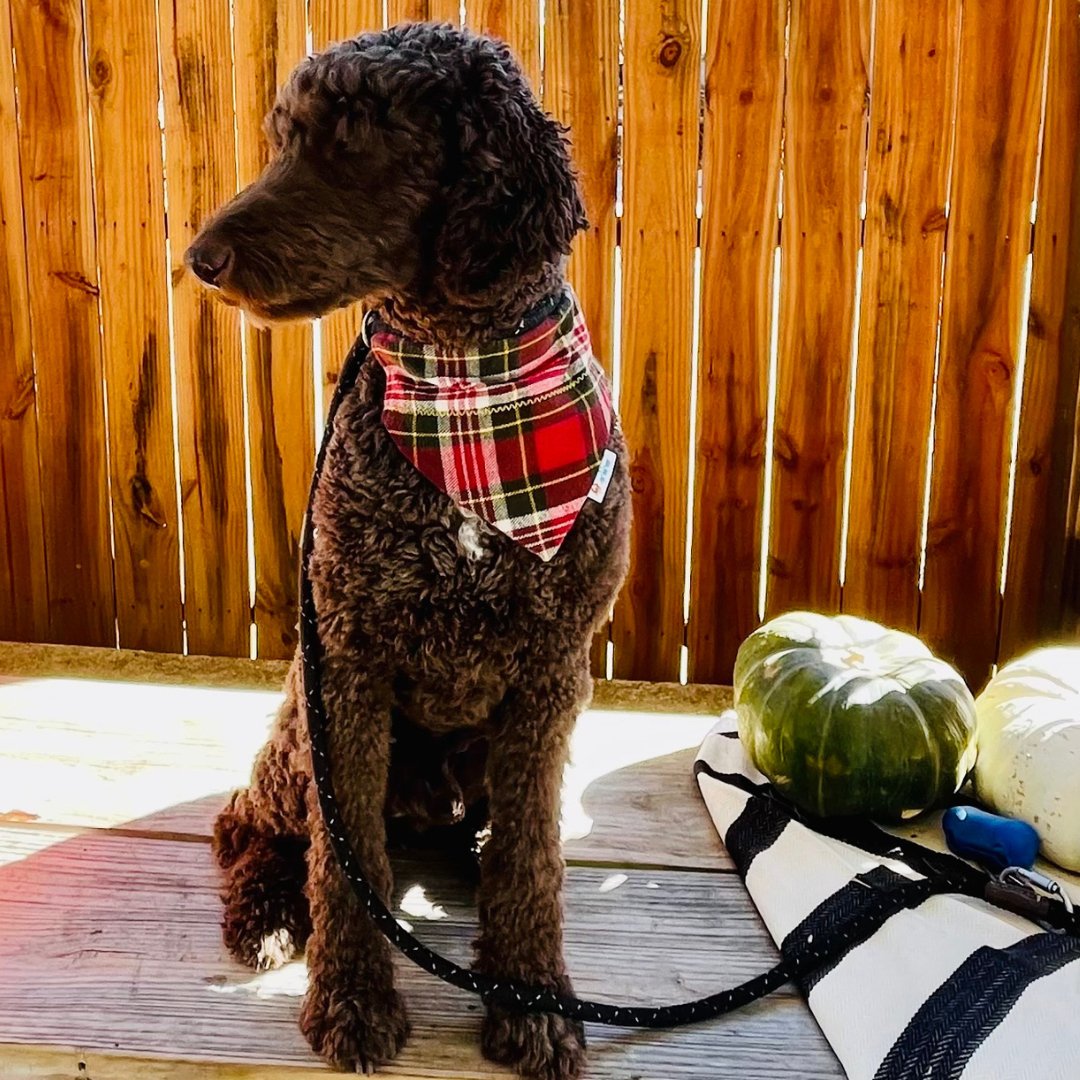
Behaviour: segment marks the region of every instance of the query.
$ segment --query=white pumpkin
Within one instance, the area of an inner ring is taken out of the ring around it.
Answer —
[[[1040,648],[1002,667],[976,701],[978,755],[974,772],[978,797],[996,812],[1030,822],[1040,836],[1042,854],[1067,870],[1080,871],[1080,645]]]

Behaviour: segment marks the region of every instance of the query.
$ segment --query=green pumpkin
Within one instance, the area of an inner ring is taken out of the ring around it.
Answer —
[[[913,636],[853,617],[794,612],[772,620],[749,636],[738,651],[734,674],[734,693],[740,737],[757,768],[796,805],[817,816],[864,815],[892,821],[913,816],[949,798],[961,787],[975,763],[975,709],[972,695],[957,672]]]

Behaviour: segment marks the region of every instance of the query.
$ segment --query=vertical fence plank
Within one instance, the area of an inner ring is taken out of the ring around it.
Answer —
[[[924,491],[932,407],[935,357],[941,294],[941,275],[959,24],[959,0],[897,0],[878,5],[870,127],[862,298],[852,448],[852,469],[844,610],[911,631],[917,629]]]
[[[999,574],[1004,520],[1011,411],[1019,341],[1024,264],[1029,251],[1030,221],[1041,105],[1047,0],[1018,5],[1006,0],[983,0],[964,9],[960,59],[956,143],[946,261],[930,513],[920,631],[941,654],[956,662],[975,689],[983,683],[995,656],[1000,611]]]
[[[1025,380],[1022,393],[1012,522],[998,661],[1003,662],[1037,643],[1040,638],[1057,630],[1060,619],[1069,468],[1076,429],[1077,370],[1080,360],[1078,296],[1068,294],[1070,261],[1080,250],[1080,230],[1075,216],[1080,208],[1080,4],[1077,0],[1055,0],[1053,6],[1042,161],[1035,232]]]
[[[94,139],[103,346],[107,392],[118,630],[121,647],[177,652],[182,650],[178,515],[173,434],[161,132],[158,117],[159,86],[156,15],[153,6],[118,0],[86,0],[91,115]]]
[[[587,318],[595,353],[610,374],[613,367],[614,269],[617,223],[615,211],[617,171],[618,105],[618,0],[554,0],[548,5],[546,25],[546,60],[543,107],[570,130],[573,160],[578,173],[590,224],[589,230],[577,239],[567,272]]]
[[[783,106],[786,0],[770,0],[756,5],[724,0],[710,4],[707,46],[701,315],[694,523],[688,639],[690,679],[699,682],[728,682],[739,643],[758,623],[758,592],[774,252],[777,241],[777,203]]]
[[[310,0],[309,14],[315,50],[320,50],[332,43],[353,37],[364,31],[381,28],[383,24],[383,8],[381,0]],[[328,411],[341,367],[360,331],[362,313],[359,306],[355,304],[322,318],[320,326],[324,411]]]
[[[172,266],[175,357],[178,387],[181,481],[184,520],[185,606],[189,652],[205,654],[248,655],[250,647],[250,606],[248,580],[246,491],[244,460],[242,367],[239,315],[215,300],[183,267],[183,255],[201,222],[236,191],[236,153],[232,93],[229,7],[217,0],[159,4],[165,96],[169,229]]]
[[[965,4],[962,41],[956,41],[957,0],[878,3],[859,360],[857,370],[845,608],[912,628],[942,243],[948,243],[928,543],[919,630],[980,684],[999,644],[1004,659],[1049,633],[1063,603],[1080,622],[1080,482],[1074,470],[1080,293],[1077,164],[1080,147],[1080,10],[1075,0]],[[180,617],[154,13],[113,0],[52,0],[48,5],[12,3],[0,17],[0,251],[0,635],[84,643],[125,645],[178,650]],[[263,163],[257,120],[304,45],[304,0],[234,0],[235,44],[224,0],[159,5],[165,99],[189,647],[196,652],[247,654],[249,625],[240,322],[180,271],[181,256],[200,221],[227,197]],[[702,322],[691,619],[686,631],[693,679],[724,679],[739,638],[754,624],[776,156],[785,0],[759,5],[711,0],[706,91]],[[774,492],[768,608],[837,606],[843,477],[870,0],[792,0]],[[626,5],[623,403],[637,501],[632,572],[612,630],[619,676],[676,678],[681,648],[699,75],[699,4]],[[262,655],[283,657],[292,649],[296,538],[312,451],[311,329],[300,327],[247,337],[257,621]],[[612,361],[619,27],[615,0],[547,0],[544,105],[571,126],[592,225],[570,265],[602,359]],[[538,1],[479,0],[469,6],[472,26],[508,39],[537,88],[541,86]],[[316,46],[383,24],[382,0],[310,0]],[[1021,317],[1029,330],[1005,596],[998,595]],[[1021,311],[1048,15],[1054,11],[1030,312]],[[355,309],[323,320],[327,390],[360,325]],[[387,0],[388,19],[459,20],[452,0]],[[957,143],[947,238],[943,227],[953,60],[960,49]],[[110,555],[103,384],[108,397],[116,568]],[[233,43],[239,142],[233,136]]]
[[[467,19],[470,26],[477,31],[503,40],[510,46],[535,91],[539,92],[541,85],[539,0],[470,0],[467,6]],[[569,0],[578,3],[582,0]]]
[[[309,0],[309,15],[315,49],[319,50],[329,44],[351,38],[363,32],[381,28],[383,24],[383,5],[381,0]]]
[[[824,0],[819,4],[793,0],[791,15],[787,102],[780,313],[771,528],[766,607],[770,614],[801,606],[832,612],[840,603],[839,560],[842,519],[844,450],[847,420],[857,255],[860,239],[859,207],[864,157],[869,15],[869,0]]]
[[[314,457],[314,394],[312,376],[312,330],[310,324],[299,323],[262,331],[245,322],[253,535],[256,581],[254,612],[259,657],[288,658],[296,647],[296,588],[300,531]],[[239,182],[242,187],[257,178],[268,157],[262,119],[272,106],[277,89],[306,51],[305,0],[235,0],[234,21]]]
[[[1066,399],[1062,409],[1067,431],[1071,421],[1072,440],[1066,436],[1062,450],[1068,474],[1063,543],[1063,585],[1058,615],[1061,633],[1080,638],[1080,398],[1069,411]],[[1060,332],[1062,354],[1077,363],[1080,356],[1080,184],[1074,181],[1062,324]],[[1080,177],[1080,148],[1078,148],[1076,176]]]
[[[631,453],[631,481],[635,499],[630,573],[612,622],[615,672],[619,677],[667,680],[678,678],[684,635],[683,607],[693,300],[692,266],[696,237],[695,204],[698,160],[700,43],[700,3],[682,1],[658,6],[630,5],[626,11],[625,50],[624,190],[623,247],[624,291],[620,410]]]
[[[1066,511],[1066,527],[1064,539],[1064,566],[1060,618],[1060,632],[1075,639],[1080,637],[1080,400],[1073,414],[1073,437],[1071,449],[1071,464]],[[1066,324],[1065,339],[1075,350],[1074,355],[1080,354],[1080,250],[1074,244],[1071,260],[1068,297],[1070,317]],[[1080,222],[1080,212],[1074,212],[1073,221],[1074,234]]]
[[[44,544],[42,528],[37,419],[28,304],[26,248],[19,164],[20,157],[9,7],[5,4],[0,11],[0,156],[7,166],[0,170],[0,639],[40,641],[49,633]]]
[[[402,22],[430,21],[458,25],[460,21],[460,4],[455,0],[388,0],[388,24],[393,25]]]
[[[616,193],[618,154],[618,0],[555,0],[547,6],[543,107],[569,128],[574,162],[578,172],[590,225],[588,232],[577,239],[567,273],[579,298],[589,326],[595,353],[610,375],[614,364],[614,252],[617,240]],[[605,674],[610,627],[606,627],[595,637],[592,668],[597,675]]]
[[[74,0],[56,0],[49,4],[17,3],[12,8],[21,140],[21,165],[29,267],[29,306],[35,358],[42,504],[48,582],[49,640],[68,644],[115,645],[115,611],[109,531],[101,351],[91,157],[81,4]]]

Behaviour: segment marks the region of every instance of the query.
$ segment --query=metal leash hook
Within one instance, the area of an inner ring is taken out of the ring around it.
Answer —
[[[1071,916],[1074,912],[1074,905],[1068,893],[1058,881],[1036,870],[1015,866],[1005,867],[997,879],[1004,884],[1014,884],[1022,887],[1026,885],[1037,892],[1041,892],[1057,899],[1064,905],[1067,914]]]
[[[1068,894],[1057,881],[1037,871],[1018,866],[1008,866],[987,882],[983,895],[986,901],[1036,922],[1046,930],[1064,934],[1069,923],[1074,921],[1074,905]],[[1059,903],[1065,912],[1064,926],[1061,919],[1054,919],[1054,909]]]

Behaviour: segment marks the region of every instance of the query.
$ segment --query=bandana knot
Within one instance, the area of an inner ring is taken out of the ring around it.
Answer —
[[[456,503],[548,562],[557,553],[588,496],[609,442],[613,421],[610,388],[593,351],[583,315],[572,293],[567,291],[550,314],[515,337],[488,342],[454,356],[410,341],[382,327],[374,328],[370,348],[387,375],[382,422],[397,447],[416,469]]]

